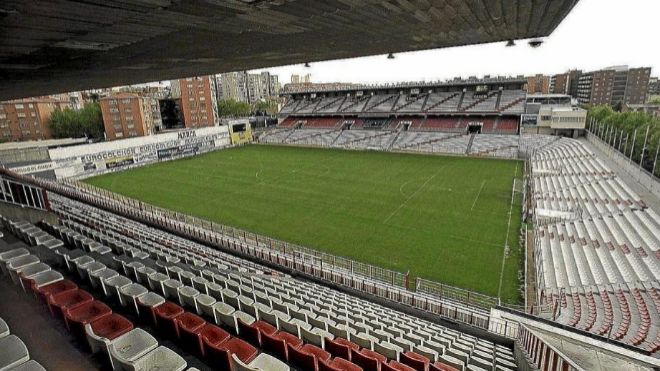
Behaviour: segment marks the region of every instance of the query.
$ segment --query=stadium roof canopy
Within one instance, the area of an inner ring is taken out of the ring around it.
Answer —
[[[546,36],[550,34],[579,0],[76,0],[5,0],[0,3],[0,100],[53,93],[232,71],[324,60]]]

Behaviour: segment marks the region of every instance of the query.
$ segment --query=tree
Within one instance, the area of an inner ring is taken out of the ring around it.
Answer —
[[[95,102],[85,104],[81,110],[77,111],[67,108],[63,110],[57,109],[52,113],[50,120],[50,126],[52,134],[56,138],[71,138],[86,137],[92,139],[103,139],[104,130],[103,121],[100,105]]]
[[[266,101],[262,100],[255,103],[254,107],[254,111],[257,112],[261,113],[265,113],[268,115],[276,115],[278,112],[278,103],[275,101]]]
[[[647,104],[660,105],[660,96],[655,96],[649,100]]]
[[[218,113],[220,117],[228,118],[235,117],[242,117],[249,116],[251,112],[251,106],[247,103],[243,102],[239,102],[232,99],[219,101],[218,104]]]

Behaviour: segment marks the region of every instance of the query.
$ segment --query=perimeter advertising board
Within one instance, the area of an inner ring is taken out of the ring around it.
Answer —
[[[48,151],[52,162],[30,167],[25,167],[20,169],[22,173],[29,174],[34,170],[53,169],[58,179],[73,177],[79,178],[91,176],[106,172],[120,170],[135,166],[139,166],[158,161],[194,155],[231,145],[229,131],[227,126],[219,126],[190,130],[186,130],[130,139],[53,149]]]

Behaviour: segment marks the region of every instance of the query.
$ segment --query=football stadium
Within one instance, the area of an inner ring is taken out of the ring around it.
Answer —
[[[207,123],[206,94],[216,97],[204,79],[186,76],[371,55],[528,39],[550,37],[578,1],[228,1],[109,1],[105,3],[65,1],[39,5],[14,2],[0,7],[0,26],[26,30],[20,40],[30,52],[0,40],[0,98],[27,111],[0,106],[0,133],[7,117],[55,105],[53,97],[17,103],[20,97],[168,79],[179,100],[118,93],[97,98],[105,126],[105,140],[69,139],[0,143],[0,370],[455,371],[523,371],[652,370],[660,368],[660,184],[656,169],[660,140],[650,123],[635,129],[632,139],[567,94],[529,93],[531,80],[521,76],[490,76],[380,84],[291,84],[276,94],[280,104],[271,124],[258,125],[243,117]],[[171,115],[161,107],[176,107],[191,124],[136,135],[133,118]],[[633,92],[634,77],[623,88]]]

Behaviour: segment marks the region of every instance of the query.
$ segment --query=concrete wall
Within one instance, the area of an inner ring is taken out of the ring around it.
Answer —
[[[45,220],[52,224],[58,224],[58,219],[56,215],[52,213],[40,210],[9,204],[4,202],[0,202],[0,213],[9,219],[14,220],[23,220],[35,223],[40,221]]]

